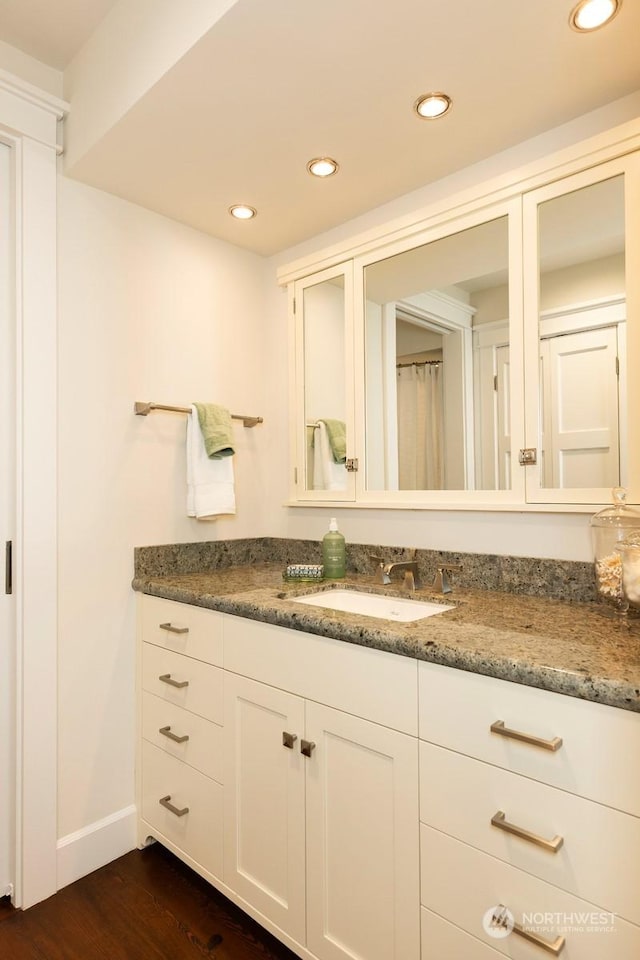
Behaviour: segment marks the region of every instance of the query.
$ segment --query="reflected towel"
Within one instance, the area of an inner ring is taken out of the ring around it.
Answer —
[[[344,421],[333,419],[323,419],[318,422],[325,424],[328,436],[328,439],[334,462],[338,464],[344,464],[346,460],[346,427]]]
[[[317,490],[347,490],[347,477],[344,463],[336,463],[330,446],[327,428],[324,421],[319,421],[315,431],[313,465],[313,488]]]
[[[203,518],[226,514],[236,514],[234,483],[233,462],[230,455],[217,459],[208,458],[196,406],[192,404],[191,413],[187,418],[186,456],[187,462],[187,515],[198,518]]]
[[[200,428],[204,441],[206,453],[209,458],[218,459],[234,455],[232,422],[230,412],[225,408],[215,404],[197,402],[193,404],[197,411]]]

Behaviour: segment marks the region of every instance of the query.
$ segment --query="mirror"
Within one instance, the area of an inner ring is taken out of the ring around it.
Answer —
[[[343,491],[347,489],[346,456],[346,431],[345,286],[344,275],[339,275],[305,286],[302,291],[305,448],[305,489],[317,491]]]
[[[509,329],[508,216],[502,216],[365,266],[365,352],[366,490],[487,490],[510,488],[509,402]]]
[[[625,353],[625,244],[624,177],[620,175],[547,200],[538,206],[539,255],[538,260],[538,326],[540,413],[539,417],[540,485],[546,488],[585,488],[612,487],[625,484],[626,432],[624,424],[626,360]]]

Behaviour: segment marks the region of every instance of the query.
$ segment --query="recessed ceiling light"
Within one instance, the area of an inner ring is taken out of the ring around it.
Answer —
[[[580,32],[586,32],[595,30],[609,22],[619,12],[623,0],[581,0],[572,10],[569,21],[571,27]]]
[[[233,217],[240,220],[249,220],[253,218],[257,215],[256,209],[245,204],[237,204],[230,207],[228,212]]]
[[[414,109],[420,118],[431,120],[436,119],[442,116],[449,111],[452,105],[452,99],[447,95],[440,92],[434,92],[420,96],[414,104]]]
[[[339,168],[337,161],[328,157],[316,158],[308,162],[307,167],[308,172],[315,177],[326,178],[336,173]]]

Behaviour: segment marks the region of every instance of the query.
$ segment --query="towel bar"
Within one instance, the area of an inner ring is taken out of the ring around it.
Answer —
[[[188,407],[159,404],[151,402],[135,402],[134,407],[134,413],[137,415],[146,416],[153,410],[162,410],[190,414],[192,408]],[[244,427],[253,427],[263,422],[263,418],[261,417],[231,414],[232,419],[241,420]]]

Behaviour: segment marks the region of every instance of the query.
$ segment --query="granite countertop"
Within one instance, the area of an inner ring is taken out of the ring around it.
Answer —
[[[371,576],[351,575],[342,581],[322,584],[283,582],[281,564],[254,564],[201,573],[138,576],[133,582],[134,589],[149,594],[419,659],[512,681],[640,713],[640,619],[618,617],[598,603],[566,603],[556,600],[481,590],[456,590],[445,598],[423,588],[410,595],[396,588],[376,586]],[[455,608],[428,619],[401,623],[290,602],[292,596],[350,586],[369,592],[456,604]]]

